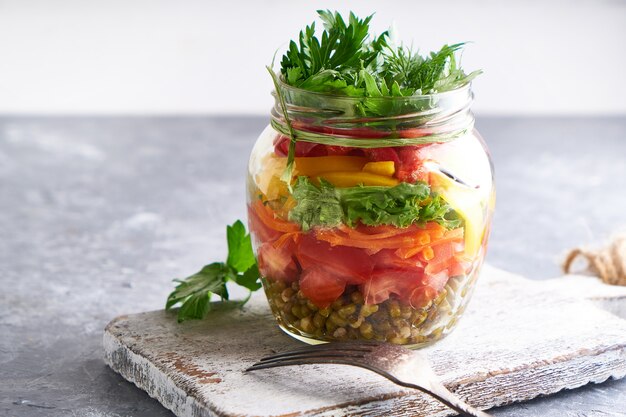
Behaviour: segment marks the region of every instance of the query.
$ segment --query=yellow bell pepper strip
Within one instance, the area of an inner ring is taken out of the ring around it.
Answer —
[[[254,165],[262,167],[255,176],[255,183],[262,194],[264,194],[267,200],[275,200],[289,195],[289,191],[286,184],[279,178],[286,167],[286,158],[277,157],[272,154],[270,154],[259,161],[257,160]]]
[[[443,199],[452,206],[452,208],[464,219],[464,229],[465,253],[468,257],[473,258],[477,255],[482,244],[485,225],[483,209],[479,195],[473,189],[457,183],[438,171],[431,171],[430,176],[432,189],[440,194]]]
[[[359,172],[331,172],[321,173],[317,178],[322,178],[337,187],[352,187],[361,185],[368,186],[387,186],[391,187],[400,184],[397,179],[390,177],[378,175],[367,172],[357,171]]]
[[[368,172],[379,175],[391,177],[395,174],[395,165],[393,161],[379,161],[377,162],[369,162],[364,165],[363,170],[364,172]]]
[[[276,212],[280,218],[287,219],[290,211],[298,204],[291,194],[284,201],[284,203],[276,208]]]
[[[267,185],[267,190],[265,194],[268,200],[276,200],[282,198],[280,197],[285,197],[289,196],[289,190],[287,184],[281,180],[279,176],[272,176],[269,181]]]
[[[295,168],[298,175],[313,177],[317,176],[321,173],[339,171],[345,172],[352,171],[360,171],[367,162],[367,159],[363,157],[351,156],[323,156],[319,157],[295,157]]]

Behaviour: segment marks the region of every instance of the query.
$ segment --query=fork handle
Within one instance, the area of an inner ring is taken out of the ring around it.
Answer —
[[[491,415],[472,406],[466,403],[450,391],[442,384],[438,382],[431,381],[429,393],[431,395],[461,415],[469,417],[492,417]]]

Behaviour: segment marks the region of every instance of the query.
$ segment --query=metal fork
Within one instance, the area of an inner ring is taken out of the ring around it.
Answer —
[[[356,366],[370,370],[390,380],[398,385],[419,390],[431,396],[461,415],[473,417],[489,417],[490,415],[469,405],[450,392],[438,379],[424,355],[400,346],[384,343],[383,342],[337,342],[305,347],[265,357],[247,369],[245,372],[276,367],[311,364],[339,364]]]

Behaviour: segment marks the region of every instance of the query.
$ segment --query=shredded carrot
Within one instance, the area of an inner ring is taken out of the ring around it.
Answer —
[[[433,247],[441,244],[455,241],[459,241],[463,240],[463,228],[456,228],[448,231],[442,234],[441,238],[436,240],[432,240],[429,247]],[[396,255],[404,259],[410,258],[416,255],[421,252],[424,248],[423,244],[422,246],[418,246],[405,248],[400,248],[396,251]]]
[[[398,228],[390,226],[385,227],[384,229],[379,227],[377,228],[363,227],[367,232],[354,229],[344,225],[342,225],[338,228],[351,239],[364,240],[372,239],[370,240],[384,239],[400,235],[414,233],[415,229],[411,227],[409,228]],[[373,233],[366,233],[371,232]]]
[[[380,226],[360,226],[357,228],[351,228],[342,224],[337,228],[345,233],[349,238],[358,240],[379,239],[385,239],[401,235],[420,235],[419,239],[419,243],[423,245],[429,243],[434,236],[442,237],[444,233],[445,229],[436,222],[430,222],[423,225],[412,225],[404,228],[400,228],[393,226],[384,225]]]
[[[442,239],[444,235],[444,231],[442,230],[436,229],[430,231],[430,234],[433,240],[437,240]]]
[[[383,239],[358,239],[352,238],[343,233],[329,230],[320,229],[316,231],[316,238],[329,243],[333,246],[341,245],[366,249],[385,249],[408,248],[412,248],[419,244],[419,234],[406,234]]]
[[[434,257],[434,252],[432,248],[433,247],[427,247],[422,250],[422,255],[424,258],[424,260],[429,261],[433,259]]]
[[[423,250],[426,246],[415,246],[417,247],[399,248],[395,251],[395,254],[399,257],[403,259],[406,259],[411,258]]]
[[[278,238],[273,244],[274,248],[278,249],[281,248],[291,239],[296,243],[299,241],[301,234],[300,232],[287,232],[289,233],[285,233]]]
[[[286,233],[291,232],[297,232],[301,229],[298,224],[289,222],[278,218],[272,209],[264,204],[260,201],[256,201],[254,205],[254,210],[262,222],[268,227],[275,230]]]
[[[431,239],[429,234],[425,233],[423,234],[421,234],[418,240],[420,244],[421,245],[425,245],[431,242]]]

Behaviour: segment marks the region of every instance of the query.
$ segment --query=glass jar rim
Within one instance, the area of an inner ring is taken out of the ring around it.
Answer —
[[[457,89],[434,94],[409,96],[357,97],[311,91],[290,85],[275,74],[275,89],[271,92],[276,101],[271,113],[271,123],[275,130],[286,136],[297,136],[299,140],[345,146],[370,147],[395,146],[410,142],[421,143],[452,140],[473,128],[473,116],[470,109],[473,98],[470,81]],[[362,135],[359,131],[364,129],[366,133]]]
[[[409,100],[432,100],[430,99],[449,97],[455,95],[459,95],[462,93],[471,94],[472,88],[472,81],[467,82],[459,87],[451,90],[429,94],[419,94],[407,96],[392,96],[370,97],[350,96],[330,93],[326,92],[312,91],[288,84],[284,81],[283,77],[278,74],[277,75],[278,84],[281,90],[293,92],[299,94],[316,96],[331,99],[338,99],[356,103],[363,101],[363,99],[374,100],[404,101]],[[272,89],[272,95],[276,95],[276,91]]]
[[[469,111],[473,98],[473,93],[471,87],[471,81],[456,89],[432,94],[407,96],[355,97],[307,90],[287,84],[281,77],[275,76],[275,88],[271,93],[275,98],[275,104],[272,114],[279,114],[283,110],[279,102],[282,97],[289,113],[294,120],[301,117],[329,118],[335,122],[352,121],[350,122],[393,121],[410,119],[425,121],[460,112]]]

